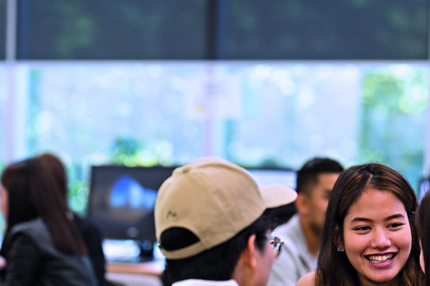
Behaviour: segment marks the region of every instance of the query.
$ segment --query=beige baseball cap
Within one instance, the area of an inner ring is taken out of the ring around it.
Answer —
[[[259,187],[246,170],[239,166],[223,159],[211,157],[204,157],[174,170],[172,176],[165,181],[159,190],[154,209],[155,215],[156,236],[159,243],[162,232],[171,228],[184,228],[196,235],[199,241],[189,246],[177,250],[169,251],[160,246],[161,250],[167,259],[182,259],[190,257],[216,246],[230,239],[258,219],[266,209],[281,206],[293,202],[297,196],[295,191],[283,185],[270,185]]]

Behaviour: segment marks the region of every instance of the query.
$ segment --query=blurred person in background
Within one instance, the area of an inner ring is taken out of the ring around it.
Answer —
[[[6,229],[0,253],[6,260],[6,264],[2,271],[3,285],[34,285],[49,286],[53,285],[72,286],[97,286],[97,281],[87,251],[85,243],[76,226],[66,215],[64,201],[61,197],[58,186],[42,163],[40,159],[34,158],[11,164],[2,173],[0,186],[1,210],[6,221]]]
[[[36,157],[40,160],[54,180],[57,185],[56,191],[58,189],[62,202],[62,206],[65,206],[64,212],[66,213],[68,217],[74,221],[83,238],[87,248],[89,258],[90,258],[100,286],[113,285],[112,282],[107,281],[105,277],[105,266],[106,262],[102,246],[103,237],[99,228],[88,218],[82,217],[68,209],[67,198],[68,189],[67,186],[67,174],[64,165],[56,155],[48,153],[44,153]]]
[[[317,258],[319,252],[321,232],[328,203],[331,192],[336,181],[343,169],[342,165],[336,161],[329,158],[313,158],[305,163],[301,169],[297,172],[296,185],[296,191],[298,195],[295,205],[297,212],[287,223],[277,227],[273,232],[273,235],[277,236],[284,241],[283,250],[278,258],[274,263],[269,279],[268,286],[294,286],[301,277],[310,272],[315,271]]]

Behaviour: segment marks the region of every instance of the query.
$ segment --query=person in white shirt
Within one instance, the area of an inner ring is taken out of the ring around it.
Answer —
[[[155,218],[156,236],[166,260],[165,279],[174,286],[265,286],[274,260],[281,248],[282,243],[278,238],[270,236],[274,220],[266,210],[293,202],[297,196],[294,190],[278,185],[258,186],[247,171],[239,166],[222,159],[211,157],[205,157],[176,169],[170,178],[165,181],[159,190],[154,210]]]
[[[320,242],[321,232],[328,203],[330,194],[339,174],[343,171],[343,167],[336,161],[328,158],[313,158],[305,163],[297,173],[296,189],[298,197],[295,203],[297,213],[286,223],[276,228],[272,233],[284,240],[283,250],[279,257],[274,263],[269,279],[268,286],[294,286],[301,277],[310,272],[315,271]]]

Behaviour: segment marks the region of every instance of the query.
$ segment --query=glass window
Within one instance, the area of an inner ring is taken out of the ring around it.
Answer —
[[[231,65],[225,64],[219,68],[218,73],[231,81],[235,79],[240,89],[237,102],[230,98],[226,106],[237,106],[237,114],[217,115],[218,134],[223,136],[223,146],[220,150],[220,155],[245,166],[288,167],[296,169],[313,156],[328,156],[340,160],[345,166],[372,161],[377,161],[388,165],[399,171],[408,178],[413,186],[417,187],[423,168],[425,135],[429,97],[429,69],[423,65],[409,65],[389,64],[381,65],[313,64],[253,64]]]
[[[0,62],[0,139],[1,137],[0,144],[0,175],[5,167],[9,158],[7,155],[7,145],[6,141],[11,139],[8,135],[6,129],[8,128],[7,124],[10,123],[7,117],[8,116],[6,111],[7,109],[6,103],[7,97],[7,72],[6,67],[4,63]],[[5,221],[2,214],[0,212],[0,240],[4,239],[3,238],[3,234],[5,229]]]
[[[249,59],[354,59],[384,59],[399,60],[428,58],[429,36],[429,0],[368,1],[344,0],[320,1],[316,0],[290,0],[257,1],[193,0],[176,1],[172,0],[127,0],[123,1],[107,0],[86,1],[48,0],[32,1],[24,0],[19,2],[19,20],[18,59]]]
[[[6,0],[0,0],[0,60],[6,59],[5,58],[6,56],[5,52],[6,54],[5,48],[6,50],[6,18],[7,20],[6,13]]]
[[[219,52],[220,58],[227,59],[428,59],[429,27],[429,0],[372,1],[368,0],[332,0],[328,1],[310,0],[291,0],[255,1],[251,3],[245,0],[229,1],[220,0],[222,12],[225,20],[220,27],[220,48]]]
[[[205,121],[198,115],[199,103],[194,102],[194,94],[202,92],[200,81],[207,70],[204,66],[196,64],[104,64],[56,64],[30,68],[29,103],[32,107],[28,130],[29,153],[34,154],[47,151],[56,153],[65,161],[69,169],[70,189],[73,195],[72,208],[82,210],[86,202],[89,165],[94,164],[117,163],[130,166],[167,165],[181,165],[204,155]]]
[[[428,115],[427,111],[429,107],[429,69],[415,69],[407,65],[401,65],[395,68],[381,68],[364,70],[363,74],[362,97],[360,114],[361,120],[359,135],[359,157],[361,162],[372,161],[383,162],[402,172],[409,178],[413,187],[417,188],[420,177],[423,173],[426,126]]]
[[[332,156],[341,160],[346,164],[353,162],[357,159],[359,115],[360,107],[361,73],[358,67],[328,65],[266,64],[255,65],[225,66],[222,72],[226,74],[234,74],[242,81],[241,116],[234,118],[224,118],[220,124],[226,137],[224,151],[225,156],[231,160],[243,165],[275,167],[290,167],[297,169],[314,154]]]
[[[29,104],[32,108],[28,124],[29,153],[33,154],[47,151],[56,153],[66,162],[69,171],[72,208],[83,211],[87,198],[90,164],[119,163],[131,166],[144,165],[182,165],[204,155],[215,155],[249,167],[287,167],[296,169],[313,156],[328,156],[337,159],[346,166],[373,161],[384,163],[401,172],[416,188],[423,169],[426,115],[429,99],[429,67],[417,64],[308,64],[243,62],[239,63],[183,63],[150,62],[135,64],[58,64],[34,65],[29,68]]]
[[[78,0],[71,1],[65,0],[44,0],[34,1],[24,0],[19,2],[19,20],[18,59],[201,59],[205,57],[206,47],[206,6],[207,0],[144,0],[125,0],[121,1],[111,0],[96,0],[92,1]]]
[[[6,98],[7,95],[6,90],[7,85],[6,82],[6,69],[4,65],[0,63],[0,138],[4,138],[0,141],[0,172],[1,172],[5,164],[7,159],[6,154],[6,146],[4,137],[5,138],[9,138],[6,134]]]

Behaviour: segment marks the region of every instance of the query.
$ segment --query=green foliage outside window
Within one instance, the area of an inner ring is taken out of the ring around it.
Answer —
[[[125,165],[130,167],[139,166],[170,165],[171,163],[166,164],[166,162],[163,158],[163,151],[170,148],[170,145],[168,141],[154,138],[150,140],[146,140],[142,142],[132,137],[123,137],[119,136],[114,142],[112,148],[110,159],[110,163],[114,164]]]
[[[419,71],[401,73],[372,71],[364,74],[360,135],[360,151],[359,162],[377,161],[388,165],[398,170],[409,179],[413,187],[417,187],[419,179],[423,172],[426,116],[429,101],[428,78],[428,72]]]

